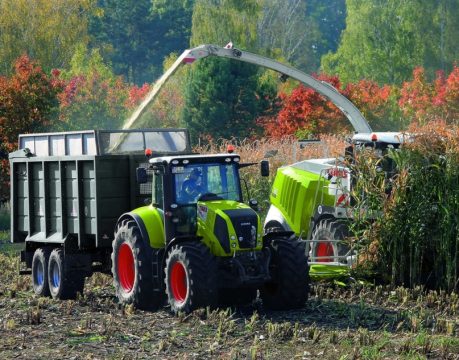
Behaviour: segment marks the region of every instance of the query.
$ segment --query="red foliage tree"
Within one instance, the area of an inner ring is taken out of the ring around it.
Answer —
[[[133,86],[129,89],[128,97],[125,103],[126,108],[130,109],[131,110],[135,109],[141,102],[143,100],[150,90],[150,85],[146,83],[139,87],[135,85]]]
[[[411,122],[423,125],[433,121],[444,121],[449,124],[453,124],[457,125],[459,122],[459,69],[456,65],[447,78],[442,71],[437,72],[436,78],[433,83],[428,82],[425,76],[423,68],[418,68],[413,71],[413,81],[405,82],[402,86],[399,104],[404,114],[410,118]]]
[[[399,104],[405,116],[407,116],[411,121],[417,122],[420,124],[424,124],[431,120],[433,99],[435,95],[435,89],[433,85],[427,81],[424,70],[421,66],[413,70],[413,80],[408,82],[404,82],[401,89],[400,94]]]
[[[343,92],[363,114],[374,130],[379,131],[395,130],[400,127],[396,122],[400,116],[396,113],[400,110],[397,103],[398,89],[394,86],[385,85],[381,87],[376,82],[369,80],[362,80],[356,83],[350,83]]]
[[[58,78],[59,72],[53,72],[51,76],[46,75],[38,64],[27,56],[24,55],[17,59],[14,65],[14,73],[10,78],[0,76],[0,149],[4,152],[11,152],[17,148],[18,135],[22,133],[35,132],[44,129],[57,121],[58,98],[57,94],[62,90],[63,84]],[[9,198],[8,174],[9,166],[7,160],[2,160],[0,167],[0,198]]]
[[[100,129],[116,129],[121,127],[127,115],[127,109],[125,105],[128,94],[128,87],[121,77],[106,78],[96,71],[92,71],[85,74],[79,74],[72,77],[66,84],[63,91],[59,96],[60,104],[60,117],[62,121],[66,123],[66,128],[74,130]]]
[[[277,116],[268,118],[260,119],[259,123],[265,128],[265,135],[272,137],[279,138],[287,135],[291,135],[295,134],[300,137],[306,137],[309,135],[315,135],[323,133],[332,133],[340,131],[348,130],[349,126],[339,109],[311,88],[300,85],[292,91],[290,95],[283,93],[279,94],[280,106],[280,110]],[[317,79],[326,81],[332,84],[335,88],[340,89],[340,84],[338,78],[321,75]]]

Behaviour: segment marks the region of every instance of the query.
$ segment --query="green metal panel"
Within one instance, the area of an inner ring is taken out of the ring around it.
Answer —
[[[100,247],[111,246],[111,243],[117,220],[122,214],[131,210],[130,201],[131,185],[129,179],[129,156],[119,155],[117,156],[100,156],[96,157],[95,169],[96,205],[94,214],[96,219],[96,246]]]
[[[25,233],[29,231],[28,226],[29,221],[28,217],[29,211],[28,192],[27,167],[25,163],[16,163],[14,167],[12,173],[14,181],[13,186],[17,191],[13,199],[16,206],[12,207],[13,213],[12,219],[16,217],[15,226],[17,227],[12,231],[13,235],[13,241],[16,241],[15,236],[15,232],[17,231]]]
[[[53,161],[44,164],[47,166],[48,180],[47,184],[48,188],[48,197],[49,205],[47,213],[48,229],[50,234],[61,232],[61,219],[62,215],[60,211],[61,194],[60,189],[60,171],[58,162]]]
[[[285,167],[278,169],[270,196],[271,203],[277,207],[281,211],[289,225],[296,235],[305,234],[309,231],[309,222],[314,210],[314,204],[317,188],[319,184],[319,174],[291,167]],[[328,194],[326,186],[319,189],[318,197],[323,200],[323,204],[332,206],[334,202],[334,197]],[[322,185],[329,185],[326,180]]]
[[[139,186],[135,180],[135,168],[142,162],[146,162],[145,156],[107,155],[105,156],[58,156],[14,158],[10,160],[12,168],[12,241],[63,242],[68,235],[77,236],[79,245],[86,248],[97,247],[110,247],[117,220],[122,214],[131,211],[133,202],[137,206],[152,196],[139,193]],[[161,237],[161,246],[165,243]],[[160,244],[155,242],[157,248]]]

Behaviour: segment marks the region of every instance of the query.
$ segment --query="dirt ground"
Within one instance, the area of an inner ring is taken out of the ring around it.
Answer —
[[[364,286],[353,283],[343,287],[332,284],[312,284],[310,298],[301,310],[277,312],[265,311],[260,300],[245,308],[216,310],[202,309],[189,315],[172,316],[166,307],[158,312],[146,312],[118,305],[109,276],[97,274],[87,279],[84,294],[75,301],[58,301],[33,295],[30,284],[30,276],[17,275],[18,259],[11,251],[0,251],[0,359],[312,359],[424,359],[459,359],[459,295],[400,288],[394,289],[377,286]]]

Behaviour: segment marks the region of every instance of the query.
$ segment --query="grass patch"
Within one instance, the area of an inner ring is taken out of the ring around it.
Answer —
[[[108,337],[97,334],[91,333],[93,334],[84,334],[84,335],[77,333],[69,332],[69,336],[66,340],[67,345],[75,345],[87,343],[96,343],[103,342],[107,340],[107,338]]]

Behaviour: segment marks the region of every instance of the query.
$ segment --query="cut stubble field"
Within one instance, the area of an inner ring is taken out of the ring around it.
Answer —
[[[444,293],[366,285],[350,282],[343,287],[330,283],[313,283],[311,289],[310,298],[302,309],[291,311],[267,312],[259,300],[244,308],[211,310],[203,308],[188,315],[173,316],[166,308],[156,312],[145,312],[129,307],[118,306],[110,276],[97,274],[87,279],[84,294],[74,301],[57,301],[47,298],[39,298],[32,294],[29,276],[18,276],[18,258],[14,249],[6,244],[5,232],[0,247],[0,353],[2,359],[140,359],[144,358],[175,359],[313,359],[417,359],[430,358],[459,359],[459,296]]]
[[[76,301],[56,301],[49,298],[38,298],[33,294],[29,276],[18,276],[19,259],[16,253],[18,248],[9,244],[9,233],[0,231],[0,359],[223,359],[459,359],[459,295],[455,293],[428,291],[421,288],[409,289],[362,283],[351,279],[343,279],[339,282],[312,283],[309,299],[302,309],[291,311],[266,311],[258,298],[251,306],[234,309],[200,309],[188,315],[173,316],[166,307],[156,312],[147,312],[118,304],[110,276],[97,274],[87,279],[83,294]],[[260,179],[257,166],[243,169],[251,195],[258,199],[264,213],[268,207],[269,190],[277,167],[301,159],[334,156],[343,152],[344,139],[331,136],[322,138],[322,144],[299,148],[293,140],[240,143],[236,148],[244,162],[259,162],[267,152],[273,154],[270,158],[272,176],[268,179]],[[226,151],[227,141],[196,149],[200,153]]]

